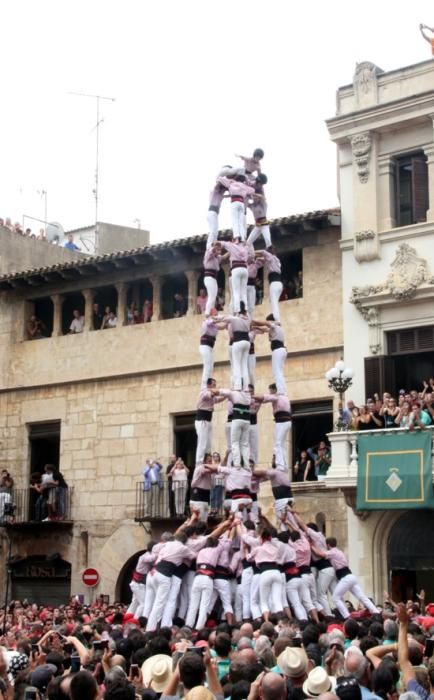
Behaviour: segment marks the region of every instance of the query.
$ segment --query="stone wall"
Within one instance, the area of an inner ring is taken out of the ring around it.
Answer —
[[[45,267],[61,263],[67,263],[84,257],[84,255],[44,241],[22,236],[13,232],[6,228],[0,227],[0,276],[30,269]]]

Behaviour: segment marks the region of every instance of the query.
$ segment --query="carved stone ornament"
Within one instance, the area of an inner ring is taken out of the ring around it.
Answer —
[[[352,288],[350,302],[354,304],[368,323],[373,319],[371,314],[372,306],[363,306],[362,302],[368,297],[377,297],[378,302],[381,297],[388,294],[398,301],[411,299],[422,284],[434,285],[434,277],[429,277],[427,261],[417,256],[416,250],[406,243],[402,243],[398,247],[395,257],[392,263],[390,272],[383,284]]]
[[[380,252],[378,236],[373,230],[369,229],[370,230],[363,230],[355,233],[354,238],[355,243],[354,248],[354,256],[358,262],[365,262],[380,258]]]
[[[365,106],[376,103],[378,98],[378,91],[377,76],[384,72],[383,70],[371,62],[367,61],[356,64],[356,67],[353,79],[353,86],[356,99],[359,106]]]
[[[372,142],[370,134],[367,131],[366,133],[358,134],[351,138],[351,144],[354,161],[356,163],[359,179],[361,183],[367,183],[369,176],[369,164]]]

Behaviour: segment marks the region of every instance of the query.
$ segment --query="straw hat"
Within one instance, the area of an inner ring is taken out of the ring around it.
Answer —
[[[310,671],[306,680],[303,684],[303,692],[310,698],[315,698],[324,693],[329,692],[333,692],[336,685],[336,678],[328,675],[325,669],[319,666],[314,668]]]
[[[143,664],[141,669],[142,673],[143,683],[144,687],[150,687],[158,693],[162,692],[173,675],[172,666],[172,658],[164,654],[157,654],[147,659]]]
[[[297,647],[288,647],[278,656],[277,663],[284,675],[294,679],[304,675],[307,671],[308,667],[308,659],[304,649]]]
[[[184,696],[184,700],[215,700],[215,696],[211,692],[210,690],[202,686],[197,686],[192,689]]]

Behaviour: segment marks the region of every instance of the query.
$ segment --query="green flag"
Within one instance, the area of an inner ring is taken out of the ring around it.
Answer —
[[[431,430],[400,433],[372,433],[358,436],[358,455],[357,510],[366,510],[434,508],[434,501],[431,454],[432,434]]]

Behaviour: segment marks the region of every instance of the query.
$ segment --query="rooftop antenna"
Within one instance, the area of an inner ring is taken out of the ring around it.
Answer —
[[[69,92],[70,95],[79,96],[95,99],[96,101],[96,123],[95,127],[96,133],[96,156],[95,179],[95,186],[93,192],[95,199],[95,241],[97,245],[98,231],[98,213],[99,191],[99,132],[100,124],[105,120],[100,117],[100,101],[103,100],[114,102],[116,98],[94,94],[90,94],[78,92]]]

